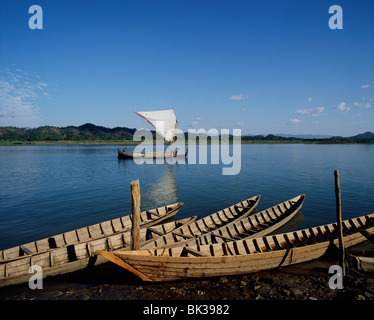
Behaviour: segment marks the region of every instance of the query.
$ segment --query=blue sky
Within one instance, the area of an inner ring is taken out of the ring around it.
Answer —
[[[141,128],[145,124],[131,112],[174,108],[181,129],[240,128],[243,134],[320,134],[348,136],[374,130],[374,3],[370,0],[342,1],[218,1],[202,0],[136,1],[2,0],[0,6],[0,126],[33,127],[43,125],[63,126],[84,124],[88,122],[107,127],[123,126]],[[343,30],[331,30],[327,24],[331,16],[328,12],[330,5],[339,4],[343,10]],[[30,6],[37,4],[43,8],[43,30],[31,30],[28,25]]]

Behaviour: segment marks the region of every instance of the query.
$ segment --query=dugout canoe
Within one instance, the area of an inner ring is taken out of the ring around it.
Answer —
[[[353,255],[349,255],[349,257],[348,257],[350,265],[357,270],[369,273],[374,273],[374,257],[360,256]]]
[[[301,208],[306,195],[302,194],[289,200],[285,201],[265,210],[249,215],[257,204],[261,196],[253,197],[205,218],[198,220],[191,224],[182,228],[177,232],[173,232],[157,239],[143,244],[140,249],[157,248],[169,248],[184,245],[191,245],[195,244],[202,245],[233,241],[243,239],[248,239],[267,235],[284,225],[294,217]],[[239,218],[223,222],[224,217],[234,210],[241,210],[243,207],[250,208],[246,214]]]
[[[349,252],[348,253],[348,261],[351,266],[357,270],[360,271],[373,273],[374,271],[374,256],[359,255]],[[368,240],[373,243],[374,243],[374,233],[372,233],[365,230],[361,231],[362,235]]]
[[[171,281],[185,279],[244,274],[273,269],[316,259],[324,255],[329,247],[339,246],[337,223],[324,225],[297,231],[251,239],[199,246],[198,245],[160,249],[132,251],[119,251],[115,253],[100,251],[98,253],[113,262],[135,274],[145,281]],[[343,228],[344,246],[347,248],[366,240],[360,231],[364,230],[374,232],[374,213],[343,221]]]
[[[131,242],[131,230],[126,230],[122,232],[116,232],[109,235],[83,242],[66,245],[61,247],[41,252],[6,260],[0,261],[0,287],[17,284],[29,281],[30,277],[29,268],[34,265],[41,266],[43,273],[43,277],[67,273],[86,268],[87,267],[104,263],[109,261],[96,254],[96,250],[107,250],[115,252],[117,250],[130,250]],[[186,225],[195,221],[196,216],[191,217],[145,228],[140,229],[139,243],[159,237],[180,227]]]
[[[63,247],[87,242],[88,241],[105,237],[118,233],[124,232],[131,229],[132,225],[132,215],[127,215],[122,217],[113,219],[89,226],[60,234],[14,247],[0,251],[0,263],[12,259],[19,258]],[[175,215],[183,205],[182,201],[146,211],[140,212],[140,227],[143,228],[149,227],[161,222]]]
[[[231,224],[235,221],[238,221],[245,218],[251,214],[258,204],[261,196],[257,195],[247,199],[198,220],[191,224],[182,227],[170,233],[156,239],[147,242],[140,245],[140,249],[152,248],[173,247],[186,244],[204,235],[210,234],[213,232],[222,233],[221,229]]]
[[[128,152],[120,151],[118,148],[118,157],[117,155],[118,160],[140,159],[148,159],[169,158],[180,158],[187,157],[188,151],[184,153],[179,154],[177,149],[174,153],[172,152],[153,152],[137,153],[133,152],[129,153]]]

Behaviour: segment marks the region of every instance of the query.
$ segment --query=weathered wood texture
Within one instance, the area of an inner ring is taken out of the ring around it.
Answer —
[[[250,273],[295,264],[316,259],[324,255],[330,246],[337,246],[339,242],[337,223],[286,233],[256,238],[200,246],[196,245],[181,247],[134,251],[126,252],[118,251],[114,255],[143,275],[153,281],[169,281],[181,279],[207,277]],[[346,248],[367,240],[360,232],[361,230],[374,231],[374,214],[347,220],[342,222],[344,234],[344,240]]]
[[[336,207],[337,223],[338,227],[339,249],[340,253],[339,258],[340,265],[342,268],[342,272],[344,277],[345,275],[345,252],[343,234],[342,218],[341,201],[341,195],[340,184],[339,171],[335,169],[334,173],[335,179],[335,187],[336,203]]]
[[[157,239],[158,240],[141,245],[141,249],[156,247],[159,248],[166,248],[196,244],[201,245],[218,243],[264,236],[278,229],[292,219],[301,208],[305,199],[305,195],[300,195],[289,200],[255,214],[250,214],[258,203],[260,196],[253,197],[208,216],[201,219],[185,227],[177,234],[174,232]]]
[[[182,228],[176,232],[171,233],[153,241],[147,243],[143,243],[140,248],[169,247],[183,245],[189,241],[194,241],[193,239],[202,235],[208,234],[233,222],[244,218],[250,215],[256,207],[260,199],[260,195],[258,195],[242,201],[236,204],[207,216],[196,221],[196,222]]]
[[[366,272],[373,273],[374,271],[374,257],[356,256],[352,255],[351,257],[350,255],[350,262],[351,264],[356,270]]]
[[[85,227],[75,230],[52,236],[51,237],[35,241],[0,251],[0,262],[24,257],[28,255],[37,254],[74,244],[85,243],[92,240],[104,238],[115,234],[131,230],[132,223],[130,214],[122,217]],[[163,221],[164,220],[173,216],[177,213],[183,204],[180,202],[162,207],[141,212],[140,215],[140,224],[141,228],[152,226]]]
[[[139,248],[140,225],[140,214],[141,200],[140,189],[139,180],[135,180],[130,183],[131,188],[132,206],[132,232],[131,230],[132,238],[132,242],[131,246],[132,250],[138,250]]]
[[[131,230],[127,230],[96,239],[92,239],[85,242],[67,245],[37,253],[33,253],[29,255],[19,256],[12,259],[0,260],[0,287],[10,285],[27,282],[30,277],[29,270],[30,266],[37,264],[43,268],[43,277],[72,272],[93,265],[97,265],[108,261],[102,257],[97,255],[96,250],[104,250],[114,252],[117,250],[129,250],[131,243]],[[174,230],[177,230],[186,224],[194,222],[197,216],[154,226],[150,229],[146,228],[140,228],[140,243],[154,240],[154,239]],[[179,211],[179,206],[174,209]]]

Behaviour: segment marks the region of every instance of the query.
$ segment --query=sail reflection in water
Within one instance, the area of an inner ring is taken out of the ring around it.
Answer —
[[[167,166],[161,177],[149,184],[148,183],[149,188],[147,191],[147,198],[152,200],[152,205],[161,206],[167,203],[173,203],[178,202],[177,193],[177,185],[175,179],[174,166]]]

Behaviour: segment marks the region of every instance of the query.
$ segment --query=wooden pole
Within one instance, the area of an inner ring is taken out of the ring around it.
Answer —
[[[132,200],[132,232],[131,230],[132,237],[131,250],[138,250],[139,248],[140,225],[140,208],[141,202],[140,191],[139,180],[130,181]]]
[[[338,169],[334,171],[335,180],[335,184],[336,206],[337,222],[338,228],[339,246],[340,254],[339,261],[342,268],[343,276],[345,276],[345,253],[343,237],[342,217],[341,206],[341,193],[340,188],[339,173]]]

